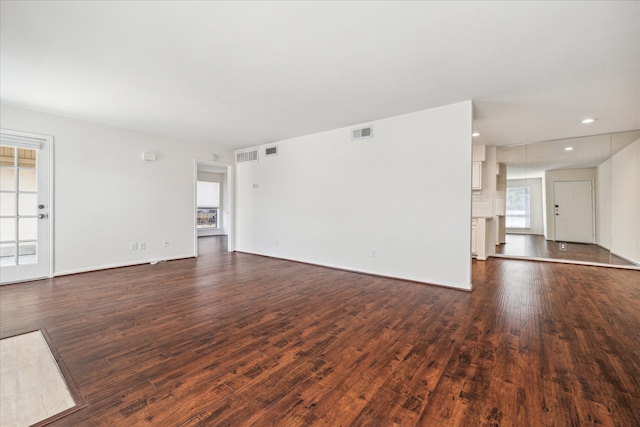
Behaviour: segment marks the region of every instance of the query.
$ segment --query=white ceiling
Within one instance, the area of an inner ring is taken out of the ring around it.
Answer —
[[[0,96],[3,104],[219,147],[241,148],[473,99],[474,103],[474,128],[482,134],[474,142],[491,145],[505,145],[603,133],[640,128],[640,1],[390,2],[381,1],[327,2],[99,1],[1,1],[0,68]],[[592,125],[581,125],[580,119],[590,116],[598,119]]]

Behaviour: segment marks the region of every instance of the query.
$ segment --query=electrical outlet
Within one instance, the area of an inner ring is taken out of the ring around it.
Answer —
[[[146,248],[146,242],[140,242],[139,245],[140,250],[145,250]]]
[[[138,244],[136,242],[132,242],[130,246],[130,249],[133,251],[138,249]]]
[[[166,240],[164,241],[163,242],[163,247],[167,247],[169,246],[169,242],[170,241]]]
[[[377,256],[377,252],[376,249],[371,249],[370,254],[371,257],[374,258]]]

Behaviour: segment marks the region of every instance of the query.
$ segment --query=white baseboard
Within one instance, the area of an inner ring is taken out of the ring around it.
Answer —
[[[119,263],[96,266],[89,267],[58,272],[54,272],[53,277],[63,276],[90,272],[103,270],[140,265],[149,264],[153,262],[160,262],[177,260],[182,259],[195,258],[195,253],[190,255],[186,255],[174,257],[143,260],[133,261],[134,262]]]
[[[402,280],[421,284],[456,290],[469,292],[472,288],[472,284],[470,284],[466,287],[464,286],[450,285],[432,282],[427,282],[410,277],[394,276],[388,275],[366,270],[350,268],[337,265],[325,264],[302,259],[288,258],[253,252],[249,252],[235,249],[235,252],[266,257],[316,266],[354,273],[363,274],[371,276],[398,280]]]
[[[636,266],[640,266],[640,262],[615,253],[613,252],[610,253],[610,254],[617,257],[622,259]]]

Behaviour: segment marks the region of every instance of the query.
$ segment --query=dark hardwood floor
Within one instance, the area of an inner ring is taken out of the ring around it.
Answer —
[[[559,242],[545,240],[544,236],[538,235],[514,234],[506,234],[506,243],[496,246],[496,253],[511,256],[520,256],[578,261],[596,263],[610,264],[624,266],[632,266],[633,264],[624,259],[597,245],[593,244],[567,243],[567,250],[560,250],[559,246]]]
[[[219,425],[364,426],[640,426],[640,271],[501,259],[473,262],[474,289],[471,293],[245,254],[224,252],[224,237],[200,239],[200,258],[108,270],[0,287],[0,335],[4,337],[39,328],[46,329],[87,405],[50,425],[59,426],[215,426]]]

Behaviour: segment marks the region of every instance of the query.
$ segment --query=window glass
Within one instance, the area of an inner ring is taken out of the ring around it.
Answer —
[[[530,191],[529,187],[508,187],[506,193],[506,228],[517,228],[526,229],[530,228]]]
[[[217,182],[197,181],[197,208],[218,208],[220,203],[220,184]]]
[[[220,183],[216,182],[202,181],[197,181],[197,229],[214,229],[219,227],[218,217],[220,202]]]

